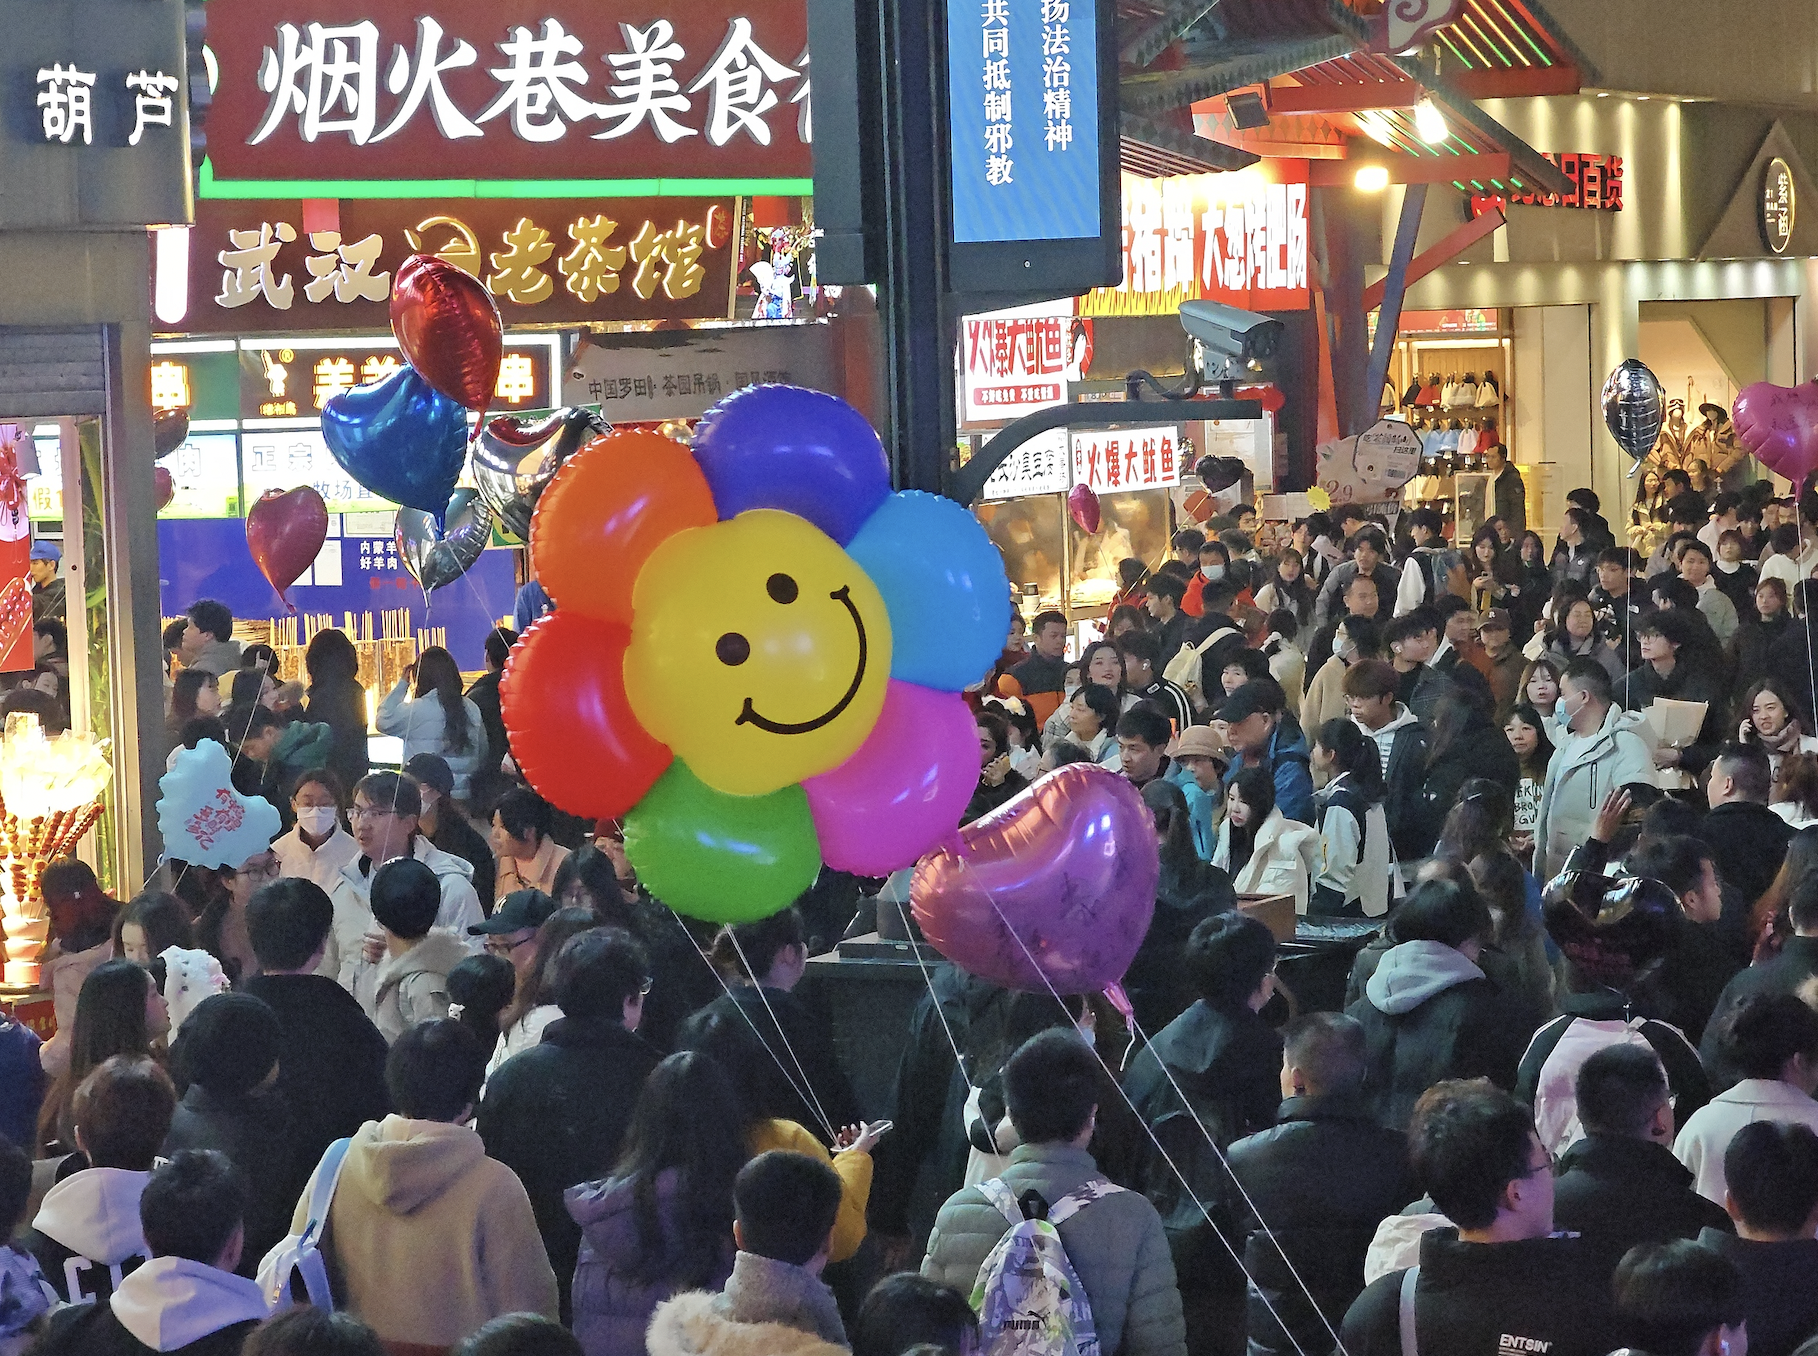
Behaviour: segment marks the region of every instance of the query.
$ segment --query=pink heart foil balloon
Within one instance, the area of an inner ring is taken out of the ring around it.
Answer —
[[[1082,484],[1074,487],[1068,495],[1069,513],[1081,530],[1089,534],[1098,532],[1101,520],[1101,510],[1099,498],[1090,486]]]
[[[1089,764],[1068,764],[1048,774],[993,813],[960,830],[960,847],[943,847],[917,865],[911,888],[912,909],[925,938],[943,955],[972,974],[1006,988],[1034,992],[1095,993],[1121,981],[1146,934],[1153,912],[1160,865],[1152,815],[1136,787],[1114,772]]]
[[[1790,388],[1763,382],[1745,387],[1737,396],[1733,409],[1733,422],[1741,445],[1771,470],[1797,484],[1818,465],[1818,382],[1809,382]]]

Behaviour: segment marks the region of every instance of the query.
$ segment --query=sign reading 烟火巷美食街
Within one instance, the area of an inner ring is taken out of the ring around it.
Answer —
[[[726,396],[748,386],[780,382],[839,395],[845,394],[831,324],[819,323],[710,328],[603,336],[577,350],[562,374],[561,397],[563,405],[598,405],[607,420],[618,423],[699,417]]]
[[[1096,0],[950,0],[948,7],[949,94],[954,242],[969,243],[1082,238],[1101,234]]]
[[[191,211],[183,4],[177,0],[0,0],[0,87],[7,105],[0,129],[6,169],[5,192],[0,194],[0,230],[146,226],[188,222]]]
[[[738,228],[736,198],[536,199],[471,198],[449,202],[355,198],[340,201],[337,230],[307,229],[303,202],[279,200],[203,201],[191,237],[190,302],[184,328],[198,333],[290,332],[361,327],[382,332],[389,324],[389,292],[398,265],[415,252],[436,254],[486,282],[507,324],[728,318],[732,311]]]
[[[511,196],[540,197],[537,181],[703,179],[804,179],[812,174],[810,89],[804,0],[433,0],[411,7],[360,0],[209,0],[207,39],[220,71],[207,123],[208,153],[215,184],[266,181],[519,181]],[[346,198],[347,193],[314,190],[297,196]]]

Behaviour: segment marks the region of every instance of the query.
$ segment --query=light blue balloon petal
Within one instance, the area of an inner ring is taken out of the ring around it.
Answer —
[[[999,550],[970,511],[951,499],[921,491],[893,493],[866,521],[846,548],[879,589],[889,613],[893,640],[892,678],[955,693],[979,681],[991,668],[1004,648],[1011,610],[1009,585]]]

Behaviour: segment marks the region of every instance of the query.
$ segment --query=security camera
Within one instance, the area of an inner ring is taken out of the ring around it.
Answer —
[[[1283,322],[1215,301],[1194,300],[1183,302],[1179,308],[1179,317],[1185,331],[1212,355],[1241,364],[1273,357],[1278,349],[1284,329]]]

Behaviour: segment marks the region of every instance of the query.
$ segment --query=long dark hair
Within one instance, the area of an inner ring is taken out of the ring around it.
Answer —
[[[1126,689],[1122,657],[1115,643],[1108,640],[1102,640],[1090,643],[1082,650],[1076,663],[1078,668],[1082,687],[1091,682],[1089,675],[1089,666],[1099,650],[1109,650],[1118,664],[1118,676],[1116,684],[1112,691],[1121,698]]]
[[[155,960],[170,946],[194,949],[193,931],[183,904],[174,894],[162,891],[148,891],[134,897],[116,916],[112,931],[113,947],[116,959],[123,956],[123,927],[129,923],[139,926],[143,932],[149,956]]]
[[[1536,731],[1536,744],[1534,752],[1528,758],[1520,760],[1521,775],[1535,781],[1543,781],[1555,750],[1546,728],[1547,722],[1531,704],[1524,700],[1513,707],[1510,713],[1510,720],[1518,720]]]
[[[1334,718],[1321,725],[1316,733],[1316,742],[1334,756],[1341,773],[1351,776],[1350,788],[1370,804],[1381,802],[1386,794],[1379,754],[1375,743],[1364,735],[1355,722],[1347,718]]]
[[[71,1034],[70,1063],[46,1096],[39,1116],[38,1133],[41,1144],[59,1141],[70,1150],[75,1148],[69,1113],[74,1093],[88,1074],[107,1059],[122,1054],[151,1058],[151,1036],[146,1019],[146,1006],[154,979],[149,971],[130,961],[120,959],[105,961],[90,972],[81,987]]]
[[[172,696],[172,719],[179,727],[185,722],[198,716],[196,701],[199,690],[206,686],[218,686],[218,680],[214,674],[201,669],[187,669],[180,672],[173,681]]]
[[[683,1290],[706,1286],[724,1269],[730,1245],[734,1179],[749,1157],[746,1135],[749,1115],[727,1073],[715,1059],[700,1052],[680,1052],[664,1058],[648,1076],[638,1097],[613,1177],[632,1181],[633,1217],[639,1238],[638,1281],[666,1281]],[[658,1176],[671,1169],[676,1172],[674,1262],[665,1233],[658,1196]]]
[[[1472,777],[1459,786],[1458,798],[1446,816],[1434,854],[1466,864],[1482,856],[1508,853],[1507,840],[1513,828],[1513,805],[1507,789],[1489,779]]]
[[[352,641],[343,631],[330,628],[318,632],[309,643],[305,657],[305,666],[310,679],[312,694],[317,690],[357,681],[359,662],[358,653]]]
[[[539,926],[535,940],[536,951],[531,968],[524,975],[511,1002],[499,1015],[499,1028],[507,1032],[535,1007],[552,1003],[554,961],[564,944],[575,935],[599,926],[600,919],[591,908],[569,907],[557,909]]]
[[[1311,618],[1316,595],[1308,576],[1305,559],[1296,548],[1288,547],[1280,551],[1265,586],[1274,588],[1277,607],[1291,608],[1301,626],[1306,626]],[[1294,581],[1285,581],[1280,575],[1280,562],[1291,555],[1301,567],[1301,571]]]
[[[1436,706],[1433,721],[1433,738],[1426,765],[1430,770],[1451,754],[1455,746],[1463,742],[1470,731],[1472,708],[1466,700],[1449,692],[1441,696]]]
[[[617,877],[615,864],[604,852],[589,842],[570,852],[557,869],[552,892],[558,904],[570,907],[591,907],[601,924],[623,928],[641,937],[643,926]],[[567,904],[565,896],[576,886],[586,898],[586,903]]]
[[[1234,875],[1250,859],[1258,829],[1276,805],[1272,774],[1263,767],[1248,767],[1239,772],[1227,788],[1227,796],[1234,790],[1250,810],[1249,824],[1241,827],[1230,822],[1227,809],[1227,823],[1230,840],[1229,868]]]
[[[420,698],[433,690],[443,710],[445,719],[445,743],[450,752],[459,754],[468,752],[472,746],[472,731],[466,710],[460,672],[451,654],[444,647],[432,646],[423,650],[418,659],[414,695]]]

